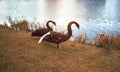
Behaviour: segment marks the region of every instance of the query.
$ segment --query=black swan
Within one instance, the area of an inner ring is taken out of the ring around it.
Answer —
[[[71,21],[68,25],[67,30],[68,30],[67,34],[63,34],[59,32],[55,32],[51,31],[45,34],[38,42],[39,43],[43,41],[48,41],[49,42],[56,43],[57,44],[57,48],[59,48],[59,43],[66,41],[72,36],[72,32],[71,25],[74,24],[75,24],[78,29],[79,29],[80,25],[76,22],[75,21]]]
[[[31,36],[36,36],[40,37],[47,33],[47,32],[52,31],[54,30],[49,26],[49,24],[50,22],[56,26],[56,23],[54,21],[50,20],[48,22],[47,20],[46,27],[48,28],[42,28],[36,29],[36,30],[32,32]]]

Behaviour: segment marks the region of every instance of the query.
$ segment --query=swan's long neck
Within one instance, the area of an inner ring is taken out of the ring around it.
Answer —
[[[53,21],[51,20],[49,20],[46,25],[49,30],[52,31],[54,30],[49,26],[49,24],[50,22],[55,25],[57,24]]]
[[[71,27],[72,23],[69,23],[68,27],[67,28],[68,31],[67,36],[70,38],[72,35],[72,31]]]
[[[73,21],[69,23],[67,29],[68,31],[67,36],[69,39],[72,35],[72,32],[71,25],[74,24],[78,27],[79,25],[77,22]]]

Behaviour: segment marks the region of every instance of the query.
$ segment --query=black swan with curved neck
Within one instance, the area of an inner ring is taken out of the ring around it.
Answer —
[[[50,21],[53,25],[57,26],[56,25],[56,23],[54,21],[50,20],[48,22],[47,20],[46,27],[48,28],[42,28],[36,29],[36,30],[32,32],[31,36],[36,36],[40,37],[47,33],[47,32],[52,31],[54,30],[49,26]]]
[[[63,34],[59,32],[55,32],[51,31],[45,34],[42,38],[43,39],[40,39],[38,43],[43,42],[41,41],[46,41],[50,42],[55,43],[57,44],[57,48],[59,48],[59,43],[66,41],[72,36],[72,32],[71,25],[74,24],[75,24],[78,29],[79,29],[80,25],[76,22],[75,21],[71,21],[68,25],[67,30],[68,30],[67,34]]]

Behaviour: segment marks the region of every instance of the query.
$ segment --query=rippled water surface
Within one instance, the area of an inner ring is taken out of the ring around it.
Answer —
[[[66,30],[66,27],[71,20],[73,20],[77,21],[80,25],[80,30],[78,30],[73,24],[73,35],[75,35],[79,33],[85,33],[89,36],[93,36],[98,33],[104,33],[102,32],[110,33],[114,33],[115,35],[120,34],[120,0],[0,0],[0,22],[4,22],[8,16],[10,16],[15,19],[18,19],[25,18],[30,21],[36,21],[42,23],[50,19],[56,21],[57,25],[57,28],[64,30]]]

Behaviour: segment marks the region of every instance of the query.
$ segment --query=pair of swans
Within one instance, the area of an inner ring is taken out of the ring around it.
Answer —
[[[57,44],[57,48],[59,48],[60,46],[59,46],[59,43],[66,41],[72,36],[72,29],[71,29],[72,24],[75,24],[78,29],[80,28],[80,25],[77,22],[74,21],[69,22],[67,27],[67,30],[68,32],[65,34],[60,32],[55,32],[55,31],[53,31],[53,29],[49,26],[50,21],[52,23],[56,26],[56,23],[53,21],[52,20],[49,20],[46,24],[47,28],[40,28],[40,29],[38,29],[32,32],[32,36],[38,36],[42,38],[38,41],[39,44],[40,42],[47,41],[48,42],[56,43]],[[41,36],[42,36],[42,37]]]

